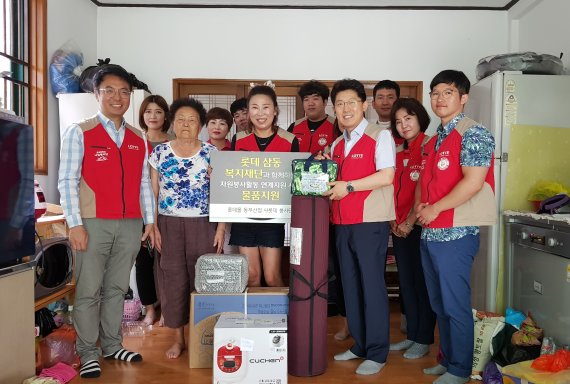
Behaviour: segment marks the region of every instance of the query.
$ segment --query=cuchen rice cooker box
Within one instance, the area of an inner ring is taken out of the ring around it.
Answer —
[[[191,296],[191,302],[189,332],[189,368],[212,368],[214,327],[221,313],[240,314],[288,315],[288,288],[264,287],[248,288],[245,293],[237,294],[202,294],[194,292]]]
[[[251,384],[274,383],[287,384],[287,315],[261,315],[221,314],[215,326],[214,331],[213,384],[247,383]]]

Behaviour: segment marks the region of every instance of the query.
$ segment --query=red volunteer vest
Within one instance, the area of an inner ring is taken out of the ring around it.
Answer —
[[[375,155],[376,141],[367,135],[363,135],[351,150],[349,154],[345,158],[345,139],[340,140],[334,148],[332,159],[338,164],[338,171],[337,180],[347,181],[360,179],[376,172],[375,160]],[[331,210],[333,224],[357,224],[363,222],[365,200],[370,195],[371,191],[359,191],[350,193],[341,200],[333,200]]]
[[[448,194],[463,177],[462,168],[460,164],[460,157],[462,137],[464,132],[476,122],[464,117],[443,141],[436,152],[435,147],[437,135],[431,138],[424,148],[425,165],[421,175],[421,202],[433,204]],[[484,181],[486,186],[477,194],[461,206],[441,212],[437,218],[429,224],[428,228],[446,228],[471,225],[493,225],[496,214],[493,210],[495,206],[494,197],[494,169],[492,161]]]
[[[279,127],[277,133],[265,149],[265,152],[291,152],[292,146],[292,142],[295,137],[293,134],[282,129]],[[240,132],[236,134],[235,151],[253,151],[260,152],[261,150],[256,142],[255,135],[252,133]]]
[[[220,150],[223,151],[230,151],[231,149],[231,142],[227,139],[226,138],[225,143],[224,147]],[[207,143],[214,145],[211,141],[212,140],[208,140]]]
[[[145,142],[140,133],[134,128],[127,125],[124,139],[120,148],[111,139],[101,123],[90,129],[89,120],[79,125],[83,128],[84,144],[84,156],[82,166],[82,179],[80,187],[80,202],[82,217],[95,217],[105,219],[141,218],[140,192],[142,175],[142,169],[145,153]]]
[[[398,224],[402,223],[407,217],[415,202],[415,188],[425,161],[422,157],[422,149],[426,136],[422,131],[412,142],[406,150],[402,144],[398,146],[396,150],[396,166],[394,180],[394,194],[396,209],[396,220]]]
[[[299,152],[308,152],[315,154],[322,150],[327,146],[332,143],[335,138],[334,132],[333,117],[328,117],[312,134],[308,125],[308,120],[306,117],[295,122],[292,133],[296,136],[299,142]]]

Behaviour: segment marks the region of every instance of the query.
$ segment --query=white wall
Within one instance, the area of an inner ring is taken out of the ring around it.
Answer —
[[[48,37],[47,43],[48,65],[54,52],[71,39],[75,42],[82,52],[85,65],[94,65],[97,57],[97,7],[89,0],[49,0],[48,5],[47,21]],[[60,147],[59,120],[57,99],[53,94],[49,85],[48,104],[48,176],[35,176],[44,190],[46,201],[59,204],[59,194],[57,190],[57,173],[59,166],[59,151]]]
[[[163,95],[168,99],[172,99],[172,78],[182,77],[191,78],[325,79],[330,80],[349,77],[365,80],[377,80],[388,78],[399,80],[423,80],[426,97],[430,80],[438,71],[448,68],[462,69],[473,80],[477,61],[480,57],[506,51],[508,45],[507,30],[507,12],[479,11],[462,11],[282,10],[108,8],[103,7],[98,10],[98,57],[111,57],[113,62],[120,63],[149,85],[152,91]]]
[[[545,54],[550,54],[558,57],[562,51],[564,54],[562,60],[567,74],[570,74],[570,29],[568,26],[568,18],[570,15],[570,1],[566,0],[545,0],[541,1],[534,1],[530,5],[527,12],[522,12],[514,18],[514,22],[518,25],[518,51],[532,51]]]

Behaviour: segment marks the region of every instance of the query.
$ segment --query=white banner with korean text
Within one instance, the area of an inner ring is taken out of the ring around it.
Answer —
[[[212,170],[210,184],[210,222],[252,222],[289,223],[291,216],[291,191],[292,173],[291,162],[295,159],[307,159],[311,153],[225,151],[212,152],[211,164]]]

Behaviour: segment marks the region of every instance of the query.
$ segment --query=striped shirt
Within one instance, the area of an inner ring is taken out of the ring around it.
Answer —
[[[60,162],[58,186],[61,197],[60,201],[68,224],[70,228],[77,226],[82,224],[81,214],[79,206],[79,183],[81,178],[82,164],[84,152],[83,132],[78,124],[74,124],[65,132],[61,145]],[[142,176],[140,190],[140,195],[143,220],[145,224],[150,224],[154,223],[154,217],[155,201],[152,189],[149,175],[148,158],[148,149],[145,145],[145,156],[142,171]],[[118,147],[120,147],[124,138],[126,130],[124,118],[119,129],[116,129],[114,123],[98,111],[97,116],[105,130]]]

